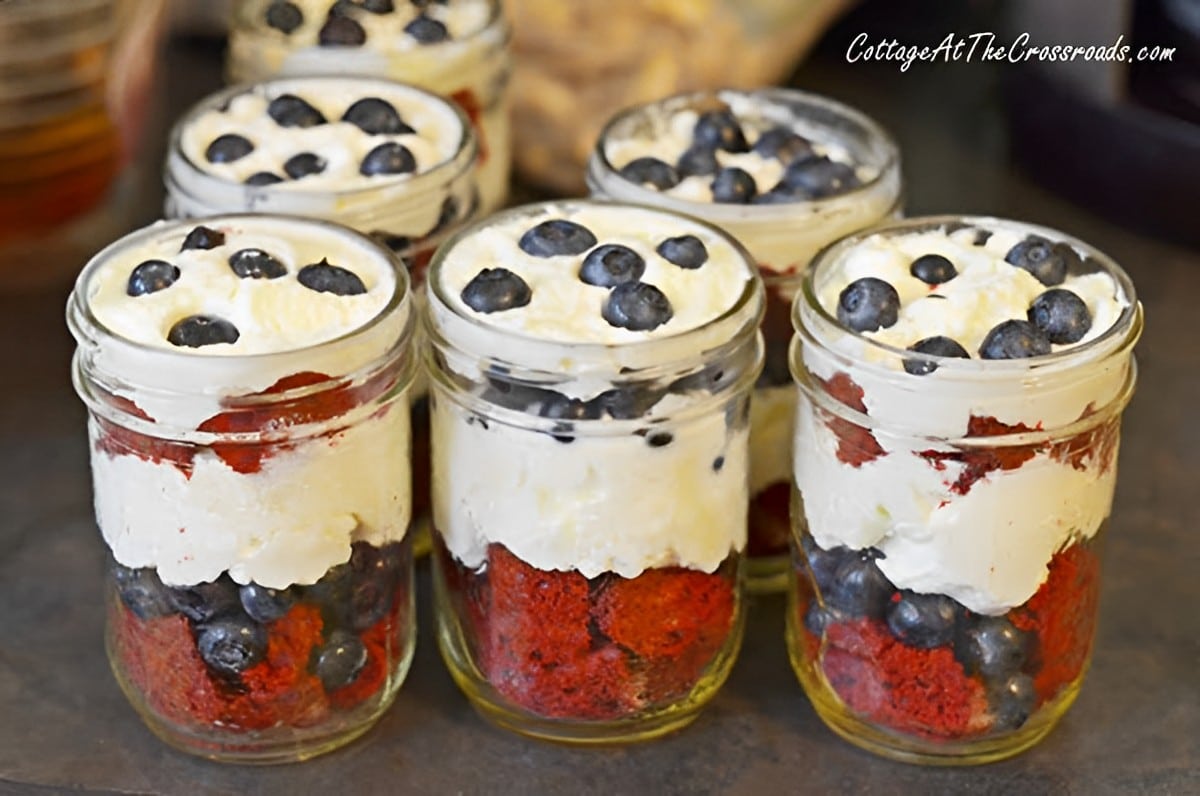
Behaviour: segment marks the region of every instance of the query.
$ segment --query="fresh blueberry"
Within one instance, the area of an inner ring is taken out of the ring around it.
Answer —
[[[837,317],[840,322],[855,331],[866,332],[890,327],[897,322],[900,305],[900,300],[897,292],[893,286],[884,280],[874,277],[863,277],[852,282],[840,292],[837,310]]]
[[[992,231],[983,229],[977,229],[972,242],[974,246],[980,247],[984,246],[993,235]]]
[[[610,325],[635,331],[650,331],[672,319],[673,311],[667,297],[655,286],[640,282],[627,282],[612,289],[602,308],[602,316]]]
[[[392,105],[383,99],[375,97],[367,97],[355,101],[343,114],[341,121],[353,124],[365,133],[372,135],[387,134],[391,135],[410,134],[414,132],[413,128],[406,124]]]
[[[215,619],[197,627],[196,645],[201,657],[210,670],[223,677],[235,679],[243,672],[265,658],[269,636],[262,626],[245,616],[230,616]]]
[[[1021,320],[1007,320],[993,327],[985,337],[979,348],[980,358],[992,360],[1027,358],[1051,353],[1051,343],[1044,333],[1030,322]]]
[[[353,634],[343,630],[335,630],[329,637],[328,641],[315,652],[314,670],[326,691],[332,691],[350,684],[355,680],[367,662],[367,649],[360,639]]]
[[[969,358],[969,353],[956,341],[948,337],[939,335],[921,339],[907,348],[907,350],[930,355],[955,358]],[[904,370],[911,375],[923,376],[933,372],[939,367],[936,362],[920,359],[904,359],[903,364]]]
[[[169,590],[164,586],[153,568],[141,568],[135,569],[114,563],[110,569],[120,597],[127,608],[143,621],[168,615],[173,611]]]
[[[841,562],[834,574],[829,588],[826,593],[826,605],[851,616],[865,616],[873,618],[883,618],[894,588],[876,564],[876,559],[879,555],[878,551],[869,548],[858,551]]]
[[[556,394],[549,390],[515,381],[509,380],[498,375],[487,376],[487,385],[480,397],[488,402],[511,410],[535,414],[539,412],[542,406]]]
[[[886,618],[889,629],[896,638],[910,646],[928,649],[950,643],[954,639],[955,623],[959,613],[958,605],[952,598],[938,594],[925,594],[903,591],[900,600],[888,603]]]
[[[704,243],[697,237],[690,234],[664,239],[656,249],[657,253],[671,263],[685,269],[696,269],[702,266],[708,259],[708,253]]]
[[[665,394],[663,390],[647,387],[626,386],[612,388],[601,393],[592,401],[611,417],[618,420],[633,419],[644,416]]]
[[[265,186],[284,182],[284,178],[270,172],[264,171],[260,171],[251,175],[244,180],[244,185],[257,186]]]
[[[140,296],[156,292],[168,288],[178,280],[181,274],[179,268],[172,264],[162,260],[153,259],[142,262],[131,271],[127,284],[126,293],[130,296]]]
[[[360,0],[360,4],[363,9],[371,13],[380,15],[387,14],[394,12],[395,8],[393,0]]]
[[[267,108],[267,114],[279,125],[286,128],[308,128],[324,124],[327,120],[322,113],[305,100],[295,95],[284,93],[271,100]]]
[[[727,167],[721,169],[715,176],[710,185],[714,201],[720,203],[743,204],[751,202],[757,194],[757,186],[753,177],[748,172],[736,167]]]
[[[1045,334],[1051,343],[1063,344],[1078,342],[1091,328],[1092,319],[1086,303],[1075,293],[1066,289],[1054,288],[1044,292],[1036,298],[1027,311],[1027,317],[1030,322]]]
[[[659,190],[667,190],[677,185],[681,178],[679,172],[669,164],[655,157],[643,156],[629,162],[619,170],[620,175],[626,179],[639,185],[648,184]]]
[[[395,590],[400,578],[403,561],[397,545],[378,547],[360,541],[353,544],[349,563],[351,571],[351,603],[350,626],[357,631],[365,630],[384,618],[393,605]]]
[[[1011,731],[1021,728],[1036,709],[1037,695],[1033,680],[1028,674],[1018,673],[1009,677],[989,694],[990,707],[994,717],[993,731]]]
[[[170,589],[168,599],[173,610],[198,623],[203,623],[218,617],[236,614],[240,611],[240,602],[237,585],[225,573],[216,580],[187,587]]]
[[[952,262],[947,258],[938,254],[925,254],[914,260],[910,266],[911,275],[923,282],[930,285],[938,285],[948,282],[957,276],[957,270]]]
[[[295,600],[294,596],[289,589],[277,589],[269,588],[253,583],[240,586],[239,593],[239,599],[245,613],[252,619],[261,623],[269,623],[278,619],[288,612]]]
[[[379,145],[369,151],[362,161],[359,172],[365,176],[404,174],[414,172],[416,168],[416,162],[411,152],[401,144],[394,142],[388,142]]]
[[[225,244],[225,235],[219,231],[202,225],[194,228],[189,232],[182,244],[180,251],[193,250],[209,250]]]
[[[320,263],[306,265],[298,271],[297,278],[300,284],[314,291],[331,293],[340,296],[360,295],[366,293],[367,289],[359,277],[351,271],[329,263],[323,258]]]
[[[488,313],[508,310],[529,304],[532,297],[531,289],[521,277],[505,268],[483,268],[463,289],[460,295],[466,305],[477,312]]]
[[[792,193],[786,186],[776,185],[769,190],[755,196],[751,203],[762,205],[769,205],[793,203],[803,198]]]
[[[351,627],[352,589],[353,572],[348,562],[333,566],[315,583],[301,588],[303,599],[319,608],[326,628],[347,628]]]
[[[229,321],[213,316],[197,314],[186,317],[176,322],[170,329],[167,336],[168,341],[175,346],[195,348],[215,344],[231,344],[236,342],[240,335],[236,327]]]
[[[579,277],[584,283],[595,286],[610,288],[624,283],[637,281],[644,273],[646,264],[643,258],[635,251],[625,246],[617,244],[604,244],[590,251],[585,258],[579,272]]]
[[[411,237],[381,230],[375,230],[370,233],[370,237],[386,247],[395,253],[404,253],[413,246],[413,241]]]
[[[293,3],[279,0],[270,4],[267,9],[265,18],[268,26],[287,34],[291,33],[303,24],[304,18],[301,9]]]
[[[519,240],[519,248],[527,254],[538,257],[548,257],[562,255],[576,255],[584,253],[596,245],[597,240],[593,233],[582,225],[562,219],[552,219],[540,223],[525,232]]]
[[[326,165],[326,161],[313,153],[306,152],[294,155],[286,161],[283,168],[286,174],[293,179],[297,179],[324,172]]]
[[[572,421],[597,419],[601,416],[602,408],[596,401],[585,401],[551,391],[538,410],[539,416],[563,421],[554,425],[552,435],[558,442],[569,443],[573,441],[574,437],[562,432],[571,432],[575,426]]]
[[[1049,286],[1059,285],[1065,280],[1069,267],[1081,259],[1070,246],[1060,243],[1055,243],[1036,235],[1030,235],[1015,245],[1006,253],[1005,262],[1028,271],[1044,285]]]
[[[785,166],[799,159],[813,154],[813,150],[810,142],[788,127],[773,127],[760,135],[753,145],[752,150],[765,159],[776,158]]]
[[[335,15],[331,13],[317,35],[319,46],[352,47],[362,46],[366,40],[366,32],[357,21],[345,16]]]
[[[714,110],[700,113],[693,129],[693,139],[696,145],[737,153],[750,151],[739,122],[730,110]]]
[[[264,279],[273,279],[283,277],[288,273],[285,265],[270,254],[260,249],[254,248],[240,249],[229,256],[228,263],[233,272],[242,278]]]
[[[822,605],[819,601],[814,599],[809,604],[804,617],[804,624],[806,629],[815,636],[822,636],[830,625],[845,621],[849,618],[842,612],[827,605]]]
[[[206,149],[205,156],[210,163],[232,163],[250,154],[255,148],[253,143],[243,136],[231,132],[220,136],[213,140]]]
[[[798,198],[818,199],[835,195],[857,187],[860,183],[853,169],[847,164],[831,160],[825,156],[814,156],[795,161],[788,166],[781,180],[781,185]]]
[[[693,144],[681,154],[676,163],[676,170],[681,177],[694,176],[703,176],[715,174],[719,167],[715,149],[707,146]]]
[[[445,41],[450,38],[448,29],[442,22],[422,14],[415,17],[404,27],[405,32],[422,44],[433,44]]]
[[[833,586],[839,568],[845,563],[860,556],[857,552],[841,545],[828,549],[821,548],[810,535],[804,534],[801,539],[801,548],[805,556],[815,584],[818,590],[823,593],[827,593]]]
[[[646,442],[650,447],[655,448],[663,447],[668,445],[673,441],[673,437],[672,433],[659,431],[646,434]]]
[[[360,8],[359,4],[353,0],[335,0],[327,12],[327,18],[340,17],[351,18],[356,10]]]
[[[1017,628],[1005,617],[975,616],[961,626],[955,640],[954,651],[956,657],[969,675],[981,674],[994,682],[1002,682],[1021,668],[1029,654],[1030,640],[1028,633]]]

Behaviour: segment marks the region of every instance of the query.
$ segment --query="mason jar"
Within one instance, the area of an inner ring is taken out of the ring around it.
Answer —
[[[293,0],[289,4],[271,0],[240,0],[235,4],[226,66],[229,79],[236,83],[260,81],[276,75],[303,76],[326,74],[381,76],[417,85],[456,101],[470,118],[478,141],[477,177],[484,213],[500,208],[506,199],[511,159],[510,104],[508,86],[511,72],[510,31],[500,0],[456,0],[446,3],[363,4],[380,6],[377,11],[331,0]]]
[[[1136,384],[1134,346],[1142,329],[1142,313],[1131,281],[1111,259],[1083,242],[1047,228],[989,217],[916,218],[851,236],[819,254],[795,303],[791,369],[799,385],[793,510],[794,562],[788,617],[788,647],[793,667],[818,714],[833,731],[858,746],[895,759],[943,765],[980,763],[1012,756],[1044,738],[1074,701],[1088,665],[1095,636],[1101,548],[1113,502],[1121,416]]]
[[[901,179],[899,153],[889,134],[861,112],[830,99],[790,89],[685,93],[624,110],[605,125],[588,164],[587,182],[593,196],[650,205],[699,217],[730,233],[751,252],[766,285],[766,309],[762,329],[766,346],[766,362],[753,396],[748,560],[751,591],[783,591],[788,567],[790,455],[795,400],[787,365],[787,347],[791,336],[790,307],[808,264],[818,250],[841,237],[901,213]],[[713,192],[721,171],[732,178]]]
[[[194,221],[163,222],[132,233],[97,254],[82,272],[68,303],[68,324],[78,343],[71,369],[76,390],[87,406],[96,520],[108,550],[105,645],[115,678],[142,719],[164,741],[184,751],[222,761],[268,763],[301,760],[345,744],[369,729],[391,703],[408,669],[416,636],[410,542],[409,390],[415,365],[411,344],[413,314],[406,272],[389,252],[351,230],[330,223],[270,215],[229,215]]]
[[[749,392],[761,365],[762,287],[741,247],[703,222],[648,208],[577,200],[526,206],[498,214],[459,233],[435,254],[427,284],[428,375],[431,392],[436,623],[441,654],[457,684],[485,719],[527,735],[580,744],[641,740],[690,723],[728,676],[740,644],[744,611],[740,577],[746,530]],[[705,257],[684,267],[666,242],[682,240]]]

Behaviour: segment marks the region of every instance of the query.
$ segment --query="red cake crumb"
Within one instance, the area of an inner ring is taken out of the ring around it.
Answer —
[[[949,489],[957,495],[966,495],[974,484],[995,470],[1015,470],[1045,448],[1040,444],[1026,444],[953,451],[926,450],[918,454],[939,470],[945,469],[945,461],[963,462],[965,466]],[[983,437],[1032,432],[1040,430],[1040,425],[1031,427],[1023,423],[1007,424],[992,417],[972,416],[968,420],[967,437]]]
[[[631,579],[614,576],[599,593],[596,601],[595,616],[600,629],[617,644],[644,658],[680,658],[692,652],[707,662],[718,652],[728,635],[734,616],[735,598],[733,585],[719,573],[713,574],[677,567],[648,570]]]
[[[149,708],[169,722],[184,726],[210,725],[222,701],[196,648],[188,620],[180,614],[141,620],[119,602],[112,610],[111,622],[116,656],[131,686],[143,696]]]
[[[748,531],[747,554],[752,557],[780,555],[788,552],[791,531],[790,524],[790,509],[791,487],[789,482],[784,481],[772,484],[754,496],[750,503],[748,518]]]
[[[827,426],[838,438],[837,459],[843,463],[857,468],[885,454],[885,452],[869,430],[852,422],[822,411],[822,415]],[[845,372],[838,372],[827,380],[818,380],[831,397],[850,408],[865,414],[867,410],[863,400],[864,390]]]
[[[222,722],[246,729],[261,729],[277,725],[308,726],[318,723],[327,715],[327,707],[320,680],[308,671],[309,660],[313,647],[321,645],[323,624],[319,609],[312,605],[298,602],[282,617],[269,625],[268,649],[265,660],[241,673],[241,680],[245,687],[245,694],[234,691],[220,717]]]

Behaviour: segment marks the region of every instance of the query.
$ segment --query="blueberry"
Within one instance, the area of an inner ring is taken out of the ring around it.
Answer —
[[[950,643],[954,639],[955,623],[959,613],[958,604],[952,598],[938,594],[920,594],[904,590],[900,600],[888,604],[886,614],[888,627],[896,638],[910,646],[928,649]]]
[[[576,255],[581,254],[595,246],[598,241],[593,233],[582,225],[562,219],[552,219],[540,223],[525,232],[519,240],[519,248],[527,254],[538,257],[548,257],[562,255]]]
[[[413,241],[411,237],[381,230],[375,230],[370,233],[370,237],[395,253],[402,253],[411,248]]]
[[[367,662],[367,649],[358,637],[344,630],[337,630],[330,634],[328,641],[315,652],[314,670],[326,691],[332,691],[350,684],[355,680]]]
[[[202,225],[194,228],[189,232],[182,244],[180,251],[193,250],[209,250],[225,244],[225,235],[219,231]]]
[[[168,615],[173,611],[169,590],[164,586],[153,568],[141,568],[135,569],[113,563],[111,571],[119,596],[127,608],[143,621]]]
[[[883,618],[894,589],[875,562],[879,552],[869,548],[854,553],[842,561],[835,572],[825,596],[827,606],[851,616],[865,616],[873,618]]]
[[[126,293],[130,296],[140,296],[156,292],[168,288],[178,280],[181,274],[179,268],[172,264],[162,260],[153,259],[142,262],[131,271],[127,284]]]
[[[286,174],[293,179],[300,179],[307,176],[322,173],[326,166],[326,161],[313,153],[305,152],[293,156],[286,161],[283,168]]]
[[[693,138],[696,145],[737,153],[749,151],[749,147],[739,123],[735,116],[728,110],[712,110],[700,114],[693,129]]]
[[[874,277],[863,277],[852,282],[840,292],[837,310],[837,317],[840,322],[855,331],[866,332],[890,327],[897,322],[900,305],[900,299],[894,287],[884,280]]]
[[[921,339],[907,348],[918,353],[944,357],[959,358],[969,358],[969,353],[957,342],[951,338],[939,335]],[[938,368],[937,363],[931,361],[916,359],[904,359],[903,364],[904,370],[911,375],[923,376],[933,372]]]
[[[240,249],[229,256],[228,263],[233,272],[242,278],[267,279],[274,279],[287,275],[287,268],[280,261],[265,251],[255,248]]]
[[[767,191],[756,195],[752,201],[752,204],[766,205],[785,204],[795,202],[805,197],[799,197],[792,193],[786,186],[777,185]]]
[[[1065,279],[1070,266],[1081,260],[1070,246],[1060,243],[1055,243],[1036,235],[1030,235],[1015,245],[1006,253],[1005,262],[1028,271],[1044,285],[1051,286],[1061,284]]]
[[[244,184],[252,186],[264,186],[284,182],[284,178],[270,172],[264,171],[260,171],[251,175],[244,180]]]
[[[405,32],[422,44],[433,44],[445,41],[450,38],[448,29],[443,22],[421,14],[415,17],[404,27]]]
[[[295,600],[294,596],[289,589],[272,589],[253,583],[240,586],[239,593],[239,598],[243,609],[250,618],[261,623],[269,623],[278,619],[288,612]]]
[[[656,250],[658,254],[671,263],[685,269],[696,269],[704,265],[708,258],[708,252],[703,242],[694,235],[687,234],[666,239],[660,243]]]
[[[812,600],[809,604],[804,617],[804,624],[806,629],[815,636],[822,636],[830,625],[845,621],[849,618],[841,611],[822,604],[816,600]]]
[[[638,253],[627,247],[617,244],[604,244],[590,251],[585,258],[579,272],[579,277],[585,284],[609,288],[628,282],[634,282],[641,278],[645,270],[645,261]]]
[[[542,404],[538,412],[539,416],[563,421],[554,425],[553,432],[569,432],[573,430],[574,426],[572,421],[597,419],[601,416],[602,408],[598,402],[586,401],[551,392]],[[575,437],[562,433],[551,433],[558,442],[569,443],[573,441]]]
[[[297,278],[300,284],[314,291],[331,293],[340,296],[360,295],[367,293],[367,288],[357,275],[346,269],[329,263],[323,258],[320,263],[306,265],[297,273]]]
[[[217,617],[237,614],[240,610],[240,602],[237,586],[226,573],[214,581],[198,584],[194,586],[170,589],[168,599],[173,610],[198,623],[206,622]]]
[[[972,242],[974,246],[981,247],[986,244],[993,234],[992,231],[983,229],[977,229]]]
[[[647,156],[637,158],[623,166],[619,171],[620,175],[630,181],[640,185],[648,184],[659,190],[667,190],[677,185],[681,178],[679,172],[669,164],[657,158]]]
[[[786,166],[795,161],[813,154],[811,143],[791,129],[783,126],[769,129],[760,135],[753,145],[752,150],[763,158],[775,158]]]
[[[395,8],[393,0],[360,0],[360,4],[363,9],[371,13],[380,15],[387,14],[394,12]]]
[[[985,337],[979,348],[980,358],[992,360],[1027,358],[1051,353],[1051,343],[1044,333],[1031,323],[1021,320],[1007,320],[993,327]]]
[[[502,311],[524,306],[530,303],[532,294],[528,284],[518,275],[502,267],[482,269],[463,289],[460,295],[464,303],[473,310],[483,313]]]
[[[610,325],[635,331],[650,331],[670,320],[673,314],[669,300],[659,289],[650,284],[639,282],[627,282],[612,289],[602,308],[602,316]]]
[[[267,114],[279,125],[286,128],[308,128],[324,124],[327,120],[322,113],[305,100],[295,95],[284,93],[271,100],[267,108]]]
[[[366,40],[366,32],[357,21],[348,17],[331,14],[318,33],[318,41],[320,46],[338,46],[355,47],[363,45]]]
[[[858,552],[841,545],[828,549],[821,548],[810,535],[806,534],[801,537],[801,548],[805,556],[815,584],[818,590],[823,593],[827,593],[833,585],[838,569],[846,562],[858,557]]]
[[[787,167],[781,180],[781,185],[798,198],[818,199],[835,195],[857,187],[860,183],[853,169],[847,164],[831,160],[824,156],[814,156],[793,162]]]
[[[993,731],[1009,731],[1018,729],[1024,725],[1036,708],[1037,695],[1033,679],[1026,674],[1018,673],[1010,676],[998,687],[991,691],[989,698],[991,710],[994,716]]]
[[[381,548],[360,541],[353,544],[350,561],[351,579],[350,599],[351,603],[350,626],[357,631],[365,630],[384,618],[393,605],[395,590],[400,578],[403,561],[396,544]]]
[[[488,385],[480,395],[483,400],[511,410],[529,413],[537,413],[545,402],[549,400],[556,394],[549,390],[493,376],[487,377]]]
[[[369,151],[362,161],[359,171],[364,176],[403,174],[414,172],[416,168],[416,162],[411,152],[401,144],[394,142],[388,142],[379,145]]]
[[[331,567],[316,583],[301,588],[304,600],[317,606],[321,613],[324,624],[330,628],[345,628],[351,626],[352,590],[353,573],[348,562]]]
[[[238,134],[228,133],[220,136],[212,141],[206,149],[205,156],[210,163],[232,163],[250,154],[255,148],[253,143],[248,139]]]
[[[1036,298],[1027,311],[1027,317],[1030,322],[1045,334],[1051,343],[1063,344],[1078,342],[1091,328],[1092,319],[1086,303],[1074,292],[1060,288],[1054,288],[1044,292]]]
[[[639,418],[648,413],[652,407],[660,401],[665,394],[663,390],[646,387],[625,386],[612,388],[603,392],[594,398],[592,402],[611,417],[619,420]]]
[[[675,167],[680,177],[713,175],[719,169],[719,165],[714,148],[706,146],[693,144],[681,154],[676,163]]]
[[[212,620],[197,627],[196,645],[201,657],[210,670],[221,676],[233,679],[265,658],[269,636],[262,626],[247,617],[241,616],[231,616]]]
[[[963,666],[968,675],[980,674],[994,682],[1003,682],[1011,675],[1019,671],[1028,656],[1030,643],[1028,634],[1018,629],[1004,617],[978,616],[961,627],[955,641],[954,651],[956,657]]]
[[[170,329],[167,336],[168,341],[175,346],[195,348],[215,344],[231,344],[236,342],[240,335],[236,327],[229,321],[213,316],[196,314],[186,317],[176,322]]]
[[[752,201],[757,193],[757,186],[754,179],[748,172],[736,167],[727,167],[721,169],[715,176],[710,185],[714,201],[720,203],[744,204]]]
[[[953,263],[947,258],[938,254],[925,254],[914,260],[910,266],[911,275],[923,282],[930,285],[939,285],[954,279],[957,275],[957,271]]]
[[[269,27],[279,30],[285,34],[289,34],[301,26],[304,20],[303,14],[299,7],[292,3],[280,1],[270,3],[266,11],[266,22]]]
[[[673,440],[673,435],[668,432],[660,432],[649,433],[646,437],[646,443],[652,448],[656,448],[663,447],[670,444]]]
[[[343,114],[341,121],[353,124],[365,133],[372,135],[387,134],[391,135],[410,134],[414,132],[413,128],[406,124],[392,105],[383,99],[375,97],[367,97],[355,101]]]

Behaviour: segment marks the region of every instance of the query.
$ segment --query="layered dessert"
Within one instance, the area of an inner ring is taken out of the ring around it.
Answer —
[[[228,70],[234,82],[258,81],[277,75],[345,74],[387,77],[426,88],[457,102],[472,121],[479,144],[478,181],[485,210],[498,208],[506,196],[510,157],[510,129],[507,92],[509,74],[508,29],[498,0],[336,0],[251,0],[240,5],[230,35]]]
[[[787,346],[791,337],[790,308],[804,268],[821,247],[851,232],[867,227],[898,210],[900,185],[898,157],[890,138],[873,122],[852,109],[816,96],[785,90],[729,91],[682,95],[626,110],[606,126],[589,165],[588,182],[594,194],[680,211],[713,222],[737,238],[756,260],[767,288],[767,308],[763,326],[767,360],[752,401],[750,543],[752,589],[781,589],[786,581],[791,438],[795,399],[787,364]]]
[[[107,643],[113,671],[133,703],[157,734],[186,750],[217,758],[269,762],[307,757],[363,733],[390,702],[406,671],[413,640],[411,555],[406,537],[411,505],[407,390],[414,367],[409,350],[410,311],[406,276],[368,239],[333,225],[266,215],[213,217],[202,224],[161,223],[132,234],[97,255],[81,275],[69,307],[69,320],[77,341],[75,384],[88,406],[96,520],[111,555]]]
[[[973,762],[1014,754],[1044,736],[1077,693],[1092,647],[1099,576],[1098,537],[1108,521],[1115,484],[1120,415],[1134,387],[1131,348],[1140,330],[1140,315],[1129,279],[1103,255],[1052,230],[993,219],[916,220],[851,238],[822,254],[795,309],[800,340],[794,365],[802,389],[795,450],[795,480],[798,498],[795,610],[788,620],[793,663],[818,712],[842,735],[885,754]]]
[[[748,463],[748,391],[758,371],[760,353],[755,332],[761,308],[760,286],[740,249],[712,227],[660,211],[585,201],[521,207],[470,228],[438,252],[429,279],[429,334],[434,351],[431,385],[435,530],[439,571],[439,640],[454,677],[485,715],[519,731],[576,742],[629,739],[666,731],[692,718],[728,674],[740,637],[739,559],[745,546]]]

